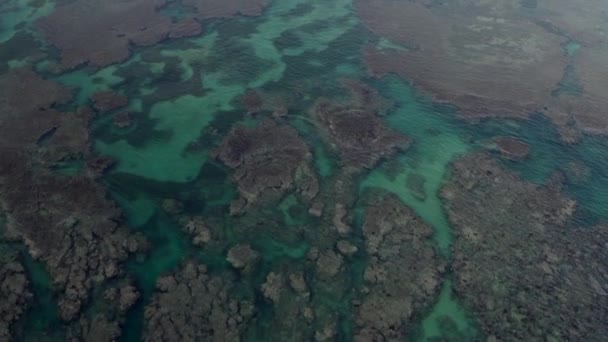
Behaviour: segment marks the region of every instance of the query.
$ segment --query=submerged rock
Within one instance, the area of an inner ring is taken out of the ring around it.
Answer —
[[[93,108],[99,112],[104,113],[124,107],[128,105],[128,100],[126,97],[112,91],[102,91],[104,92],[99,92],[92,95],[91,100],[93,103]]]
[[[157,289],[150,302],[145,309],[145,324],[143,341],[239,341],[254,314],[252,303],[230,297],[230,293],[233,286],[232,280],[228,277],[212,276],[208,274],[206,266],[188,263],[180,270],[173,274],[159,279],[157,283]]]
[[[350,82],[347,87],[351,90],[353,100],[345,104],[324,99],[319,100],[313,108],[313,115],[326,130],[331,144],[338,153],[344,166],[356,169],[372,168],[382,159],[388,158],[409,147],[409,139],[385,125],[378,115],[382,110],[386,110],[386,102],[375,92],[360,82]]]
[[[193,245],[198,246],[203,246],[212,240],[212,236],[211,231],[205,223],[204,219],[198,215],[194,217],[186,217],[180,220],[181,225],[183,230],[191,236],[191,241]]]
[[[244,269],[252,267],[259,258],[260,257],[259,253],[252,249],[250,245],[246,244],[241,244],[231,248],[228,252],[226,260],[235,268],[240,269]]]
[[[131,126],[133,122],[132,113],[128,111],[122,111],[114,116],[113,121],[114,126],[118,127],[119,128],[127,128]]]
[[[494,140],[494,142],[499,153],[500,153],[507,158],[512,160],[521,161],[527,158],[530,152],[530,148],[528,144],[518,139],[510,137],[499,137]]]
[[[93,169],[89,172],[69,177],[52,172],[48,167],[61,160],[80,157],[85,160],[90,160],[88,127],[92,116],[91,111],[79,111],[75,113],[63,113],[54,108],[56,104],[65,103],[69,100],[69,92],[66,88],[46,80],[29,70],[19,69],[0,76],[0,88],[8,90],[0,93],[0,112],[5,113],[0,130],[0,199],[8,214],[7,236],[24,243],[33,257],[44,262],[51,276],[57,293],[60,317],[66,321],[79,320],[81,308],[90,298],[93,285],[122,274],[122,263],[134,250],[134,237],[122,224],[122,214],[115,204],[107,198],[106,190],[96,181],[100,174]],[[19,91],[25,88],[27,92]]]
[[[358,247],[357,247],[350,242],[346,240],[341,240],[337,242],[336,247],[341,254],[345,256],[351,256],[358,252]]]
[[[235,214],[239,208],[243,208],[243,198],[248,205],[257,202],[263,197],[277,199],[289,189],[296,188],[304,198],[309,200],[315,197],[319,189],[317,178],[309,165],[311,156],[307,146],[299,136],[295,130],[287,126],[281,126],[270,120],[266,120],[256,127],[252,128],[240,126],[233,128],[214,155],[230,168],[235,169],[233,179],[237,184],[239,192],[242,198],[234,209]]]
[[[25,313],[32,301],[33,296],[29,289],[29,282],[25,274],[25,270],[19,261],[16,260],[15,255],[9,254],[0,255],[0,340],[5,341],[12,341],[11,328],[14,323]],[[0,253],[6,253],[2,249]]]
[[[422,201],[425,201],[427,196],[425,188],[426,179],[422,175],[415,173],[411,173],[407,176],[406,183],[407,188],[414,197]]]
[[[442,189],[443,200],[455,233],[453,249],[455,282],[455,290],[465,304],[473,310],[484,333],[499,340],[579,340],[600,341],[608,334],[608,327],[604,319],[608,314],[608,250],[608,227],[576,228],[572,219],[576,206],[576,202],[563,195],[560,178],[556,178],[542,186],[526,182],[501,168],[500,164],[487,154],[480,153],[467,156],[455,161],[452,167],[452,181]]]
[[[420,314],[431,306],[440,289],[441,277],[446,262],[434,251],[432,238],[433,229],[425,223],[408,207],[401,203],[395,195],[389,195],[371,204],[366,210],[366,217],[363,227],[366,249],[370,259],[364,273],[365,282],[367,289],[360,300],[353,303],[356,328],[355,341],[371,341],[402,340],[412,331],[415,315]]]

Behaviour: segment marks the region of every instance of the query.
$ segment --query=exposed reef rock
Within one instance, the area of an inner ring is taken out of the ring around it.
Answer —
[[[315,340],[315,330],[314,328],[317,324],[314,305],[311,300],[311,292],[303,273],[298,271],[292,272],[285,270],[279,270],[269,273],[265,281],[261,286],[261,290],[265,297],[272,305],[274,321],[273,328],[268,333],[268,339],[274,341],[296,340],[299,341],[311,341]],[[317,322],[323,324],[327,324],[327,322]],[[330,335],[334,336],[335,330]]]
[[[89,154],[87,127],[92,116],[90,112],[62,113],[53,108],[54,104],[66,102],[70,97],[67,89],[41,78],[33,72],[25,70],[17,70],[0,77],[0,88],[8,90],[0,94],[0,112],[5,113],[0,130],[0,148],[2,155],[0,166],[0,200],[7,213],[7,236],[12,239],[23,241],[33,257],[44,262],[52,277],[54,285],[58,292],[59,309],[61,318],[68,321],[77,319],[81,308],[89,299],[91,289],[106,279],[113,278],[121,274],[121,263],[138,248],[138,241],[121,224],[122,214],[115,204],[106,198],[106,191],[95,179],[94,175],[84,174],[68,177],[52,172],[49,167],[56,162],[71,158],[87,158]]]
[[[233,285],[229,277],[209,276],[206,266],[188,263],[179,271],[172,275],[160,278],[157,282],[157,289],[150,302],[145,309],[145,321],[146,323],[143,341],[239,341],[242,334],[248,323],[253,317],[254,310],[251,302],[237,300],[230,297],[230,291]]]
[[[73,342],[77,342],[84,341],[88,342],[107,341],[117,341],[121,334],[121,328],[126,319],[126,314],[131,307],[136,303],[140,296],[138,290],[131,284],[129,279],[121,279],[103,292],[103,297],[96,300],[95,305],[95,312],[92,316],[86,315],[81,315],[79,319],[68,325],[66,335],[66,341]]]
[[[361,300],[357,300],[353,303],[356,326],[355,341],[393,341],[405,339],[414,327],[413,317],[429,308],[440,289],[441,275],[445,267],[445,261],[434,251],[432,238],[433,230],[392,194],[373,203],[367,208],[363,228],[366,250],[370,258],[364,273],[366,291]]]
[[[130,45],[147,46],[155,44],[165,39],[199,35],[202,31],[200,24],[191,17],[184,18],[181,22],[174,23],[170,18],[159,13],[158,9],[167,4],[167,0],[133,0],[127,1],[107,0],[83,0],[60,5],[48,16],[38,20],[38,26],[46,38],[57,48],[61,51],[61,69],[69,69],[84,64],[88,64],[94,67],[101,67],[126,60],[130,55]]]
[[[529,156],[530,148],[528,144],[518,139],[510,137],[499,137],[494,140],[495,145],[498,152],[505,157],[512,160],[519,161],[526,159]]]
[[[133,122],[133,114],[128,111],[124,111],[119,113],[114,116],[113,121],[114,126],[118,127],[119,128],[127,128],[131,126]]]
[[[14,254],[7,254],[5,250],[0,250],[0,340],[9,342],[13,340],[11,333],[11,325],[15,322],[25,313],[33,297],[29,289],[29,282],[25,274],[25,270],[21,263],[17,260]]]
[[[112,91],[105,91],[103,92],[99,92],[92,95],[91,99],[93,103],[93,108],[97,110],[98,112],[103,113],[118,109],[124,107],[128,104],[128,99],[125,97]]]
[[[270,0],[181,0],[183,5],[194,7],[198,12],[199,17],[203,19],[216,18],[230,18],[238,15],[249,16],[257,16],[261,15],[264,9],[270,2]]]
[[[492,339],[505,341],[566,340],[579,340],[598,341],[604,339],[608,332],[605,320],[608,314],[608,230],[606,226],[591,228],[576,228],[568,224],[575,210],[575,202],[562,194],[560,177],[555,178],[546,185],[539,186],[523,181],[516,176],[502,169],[496,161],[486,154],[473,154],[457,160],[452,166],[453,180],[443,188],[442,194],[449,217],[455,232],[455,241],[453,247],[455,286],[457,293],[476,315],[483,332]]]
[[[606,61],[608,38],[604,3],[599,0],[591,0],[588,6],[577,6],[566,0],[532,2],[536,5],[527,8],[520,0],[474,2],[461,0],[439,3],[427,0],[400,1],[384,0],[357,0],[355,4],[356,11],[366,26],[380,37],[387,38],[395,48],[368,45],[364,50],[364,59],[371,74],[379,77],[393,72],[409,80],[439,101],[455,105],[463,117],[473,120],[485,117],[508,117],[523,118],[535,112],[543,112],[559,126],[564,140],[575,141],[581,130],[594,133],[608,133],[608,117],[604,115],[608,100],[605,90],[608,85]],[[555,96],[555,91],[564,77],[567,67],[572,69],[581,86],[581,95],[561,94]],[[564,45],[569,41],[581,41],[584,45],[573,58],[564,51]]]
[[[233,177],[238,186],[239,193],[247,204],[251,204],[263,197],[278,198],[289,189],[296,188],[299,194],[305,199],[310,200],[315,197],[320,188],[316,176],[310,166],[311,155],[306,145],[293,128],[279,125],[271,120],[265,120],[256,127],[252,128],[241,126],[235,126],[227,136],[222,144],[215,152],[215,157],[222,161],[227,166],[235,170]]]
[[[241,269],[247,269],[253,267],[260,257],[259,253],[252,249],[250,245],[246,244],[243,244],[232,247],[228,252],[227,256],[227,260],[234,268]]]
[[[313,108],[313,115],[327,131],[331,145],[339,154],[344,165],[353,169],[372,168],[382,159],[389,158],[399,151],[409,148],[409,139],[386,126],[377,115],[389,106],[376,92],[359,82],[351,81],[344,84],[352,92],[352,100],[344,103],[323,99],[319,100]]]
[[[85,64],[95,67],[101,67],[128,59],[131,54],[131,46],[151,46],[166,39],[196,36],[202,32],[202,19],[226,18],[238,15],[258,16],[269,2],[265,0],[250,1],[246,0],[182,0],[181,5],[196,8],[195,12],[189,13],[178,21],[159,13],[161,9],[173,2],[168,0],[131,0],[127,1],[111,0],[82,0],[59,5],[51,14],[38,20],[37,24],[45,37],[57,48],[61,51],[61,69],[69,69]]]

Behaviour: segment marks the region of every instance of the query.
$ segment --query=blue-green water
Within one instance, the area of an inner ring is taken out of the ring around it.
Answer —
[[[253,127],[285,105],[289,111],[276,121],[294,128],[310,150],[310,162],[318,178],[325,197],[340,179],[340,152],[330,145],[311,110],[321,97],[344,103],[351,100],[340,82],[345,79],[360,79],[394,105],[380,117],[386,126],[412,139],[410,148],[356,175],[349,191],[354,194],[349,209],[355,217],[352,224],[360,228],[356,200],[373,189],[394,194],[433,229],[437,254],[451,262],[452,229],[438,193],[450,177],[450,164],[461,155],[489,149],[493,138],[500,136],[514,137],[530,145],[530,155],[523,161],[500,160],[504,166],[532,183],[543,184],[555,173],[565,174],[566,192],[578,201],[577,220],[588,226],[608,220],[607,138],[584,135],[577,144],[567,145],[561,141],[556,126],[542,114],[533,114],[526,120],[489,119],[474,123],[458,120],[454,107],[434,103],[430,97],[396,75],[371,79],[361,61],[361,48],[372,43],[382,49],[408,51],[405,47],[365,30],[354,13],[352,1],[291,0],[273,1],[261,16],[210,20],[204,23],[204,32],[200,36],[165,41],[149,47],[134,47],[132,56],[126,62],[95,69],[85,66],[57,74],[49,67],[58,53],[45,42],[40,49],[49,49],[48,55],[37,63],[0,57],[8,69],[24,65],[71,89],[74,96],[69,108],[88,106],[93,93],[111,90],[128,97],[133,122],[129,128],[115,128],[112,118],[116,113],[96,117],[90,128],[92,153],[111,157],[118,163],[100,181],[108,190],[109,197],[121,208],[130,231],[147,237],[150,250],[134,255],[126,262],[124,277],[132,278],[142,295],[140,301],[127,313],[121,340],[134,342],[143,336],[145,306],[152,300],[158,277],[177,271],[185,260],[196,260],[207,265],[212,273],[234,272],[226,260],[227,250],[240,243],[248,243],[261,254],[260,263],[253,273],[241,276],[238,295],[256,302],[259,318],[246,334],[252,340],[268,340],[275,313],[257,294],[269,271],[292,267],[312,275],[317,270],[307,255],[314,249],[332,249],[339,239],[349,239],[362,250],[364,246],[359,228],[346,237],[336,235],[328,219],[311,217],[303,198],[294,192],[285,193],[277,202],[242,216],[230,216],[230,203],[239,196],[232,171],[212,156],[234,124]],[[475,316],[455,295],[449,266],[433,306],[417,313],[407,330],[415,340],[473,341],[480,337]],[[363,283],[362,275],[369,257],[361,252],[345,259],[341,272],[332,281],[311,281],[311,302],[321,314],[334,311],[339,325],[336,339],[350,341],[355,327],[351,302],[359,296]],[[57,316],[56,293],[43,264],[26,256],[25,263],[35,298],[34,307],[20,322],[26,341],[42,340],[41,330],[49,341],[60,337],[66,327]],[[21,0],[0,1],[0,47],[22,32],[36,32],[35,20],[52,12],[56,3],[48,0],[35,7]],[[184,217],[202,216],[211,228],[212,241],[203,246],[195,246],[179,221]],[[251,88],[259,92],[265,103],[257,117],[250,116],[239,100]],[[83,160],[66,160],[54,167],[59,174],[70,176],[82,174]],[[192,10],[175,2],[162,13],[178,21]],[[566,72],[557,92],[577,95],[577,86]],[[173,199],[184,205],[180,214],[163,210],[163,200]],[[574,42],[563,45],[568,56],[573,57],[583,46]]]

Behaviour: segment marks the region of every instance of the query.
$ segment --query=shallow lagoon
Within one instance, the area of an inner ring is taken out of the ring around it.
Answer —
[[[437,252],[450,263],[453,234],[438,192],[450,178],[450,164],[461,155],[490,148],[494,136],[513,136],[530,145],[530,155],[523,163],[502,159],[503,166],[532,182],[543,185],[556,171],[565,174],[566,191],[582,206],[576,217],[586,226],[605,220],[608,183],[605,164],[606,138],[585,136],[578,145],[564,145],[552,123],[539,113],[526,120],[483,120],[473,124],[458,119],[450,105],[434,103],[429,95],[415,89],[408,81],[393,75],[380,79],[369,78],[358,56],[365,43],[384,49],[397,49],[395,44],[364,29],[353,13],[351,1],[289,1],[274,1],[262,16],[209,21],[202,35],[136,49],[128,61],[96,70],[85,67],[55,75],[48,67],[56,55],[54,51],[34,66],[42,73],[73,90],[74,97],[68,107],[86,106],[93,93],[109,89],[128,97],[134,120],[129,128],[115,128],[111,119],[117,111],[97,117],[91,127],[94,152],[112,157],[118,163],[101,180],[124,213],[125,221],[132,231],[148,238],[150,250],[130,256],[124,277],[133,279],[142,296],[125,317],[122,341],[140,340],[144,326],[144,309],[153,296],[158,277],[177,271],[185,260],[196,260],[208,266],[210,274],[233,272],[225,257],[228,250],[239,243],[249,243],[261,256],[255,271],[239,276],[234,295],[255,301],[258,318],[246,331],[247,340],[270,340],[272,321],[277,319],[274,309],[261,297],[258,289],[270,271],[286,268],[300,269],[306,274],[315,272],[307,260],[311,248],[332,248],[335,238],[327,223],[310,216],[307,207],[293,194],[286,194],[275,204],[241,217],[230,216],[230,204],[239,193],[231,179],[233,172],[211,156],[233,125],[255,126],[283,104],[289,108],[282,122],[292,126],[309,146],[322,191],[339,182],[341,161],[312,116],[311,107],[320,97],[349,101],[340,81],[345,78],[361,79],[394,105],[381,118],[386,125],[412,139],[411,148],[355,176],[352,187],[353,230],[349,240],[361,250],[346,259],[341,278],[334,283],[321,282],[309,284],[320,313],[333,311],[338,318],[337,340],[351,341],[355,324],[350,301],[359,296],[367,261],[361,230],[364,213],[357,203],[370,192],[393,193],[435,231],[433,239]],[[407,332],[414,341],[473,341],[480,337],[475,317],[453,292],[450,269],[448,265],[440,291],[433,300],[434,305],[417,313]],[[50,330],[48,341],[64,331],[54,308],[53,287],[43,265],[31,259],[20,244],[6,247],[20,251],[36,298],[31,310],[18,325],[24,327],[23,340],[38,340],[42,330]],[[0,46],[20,32],[32,30],[31,23],[54,9],[51,0],[38,7],[11,0],[0,3]],[[209,222],[218,238],[206,247],[195,247],[179,223],[179,215],[202,216]],[[257,89],[270,104],[256,114],[248,112],[239,99],[250,89]],[[176,200],[183,206],[177,213],[162,209],[166,199]],[[178,17],[189,11],[177,4],[164,14]],[[81,172],[70,164],[61,170],[72,176]],[[581,46],[574,43],[564,47],[573,56]],[[82,311],[95,311],[97,296]],[[0,61],[12,67],[17,64],[0,56]]]

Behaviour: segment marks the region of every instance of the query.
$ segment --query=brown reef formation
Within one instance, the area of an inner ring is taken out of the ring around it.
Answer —
[[[131,46],[150,46],[166,39],[186,37],[199,35],[202,31],[200,19],[225,18],[240,14],[247,15],[259,15],[267,4],[265,0],[250,1],[182,0],[181,4],[195,7],[198,11],[176,22],[161,13],[161,9],[169,4],[169,0],[82,0],[59,5],[51,14],[38,20],[38,26],[48,41],[61,51],[60,69],[70,69],[85,64],[95,67],[101,67],[126,60],[131,54]]]
[[[299,194],[305,199],[309,200],[315,197],[320,188],[315,174],[310,165],[311,155],[306,145],[295,130],[289,126],[276,124],[273,120],[267,119],[253,128],[238,126],[234,127],[225,139],[221,146],[214,152],[215,156],[227,166],[235,170],[233,178],[238,187],[241,198],[234,204],[235,208],[254,203],[263,197],[272,198],[278,198],[290,189],[296,188]]]
[[[511,137],[498,137],[494,140],[495,148],[500,154],[509,159],[519,161],[523,160],[527,158],[530,152],[530,146],[526,143],[518,139]]]
[[[171,275],[160,278],[157,282],[157,289],[151,301],[145,308],[145,324],[143,340],[152,342],[177,341],[239,341],[245,329],[254,316],[254,304],[245,300],[241,301],[231,297],[230,293],[235,281],[225,276],[213,276],[208,274],[206,266],[192,263],[187,263],[184,267]]]
[[[237,15],[250,16],[257,16],[261,15],[264,9],[270,2],[270,0],[199,0],[182,0],[182,5],[194,7],[197,10],[199,17],[203,19],[220,18],[230,18]]]
[[[7,214],[7,237],[24,243],[33,257],[44,262],[57,289],[60,315],[66,321],[78,320],[81,308],[90,300],[92,289],[102,285],[105,280],[117,277],[122,273],[121,263],[132,253],[138,249],[139,239],[131,235],[125,227],[121,225],[122,214],[115,204],[106,198],[106,190],[95,181],[99,171],[84,172],[71,176],[65,176],[52,171],[55,163],[68,160],[84,160],[86,165],[98,165],[90,160],[88,126],[93,113],[85,109],[74,113],[59,112],[53,105],[69,101],[69,91],[60,85],[43,79],[32,71],[22,69],[0,76],[0,87],[4,90],[0,95],[0,111],[3,115],[0,131],[0,201]]]
[[[371,74],[378,76],[395,73],[411,81],[439,101],[454,104],[464,118],[503,117],[525,118],[530,114],[541,111],[561,127],[563,138],[572,142],[583,131],[608,133],[608,117],[604,115],[608,100],[605,90],[608,85],[608,67],[600,60],[607,55],[606,48],[608,38],[601,1],[592,1],[589,8],[562,1],[543,2],[535,8],[525,8],[525,2],[517,0],[488,2],[452,1],[439,4],[428,0],[404,1],[380,0],[357,0],[355,7],[364,24],[372,31],[396,44],[398,48],[380,48],[369,45],[363,51],[365,61]],[[568,65],[572,65],[583,90],[580,96],[565,94],[556,96],[554,92],[559,86]],[[565,53],[563,45],[571,39],[588,43],[572,58]]]
[[[0,340],[9,342],[13,340],[11,332],[11,325],[15,322],[25,313],[29,306],[33,296],[29,289],[29,282],[26,276],[24,267],[17,259],[15,255],[4,250],[0,250],[0,299],[0,336]]]
[[[355,341],[386,341],[401,340],[407,337],[414,327],[414,317],[430,307],[440,288],[441,276],[445,267],[445,262],[434,250],[432,241],[433,229],[425,223],[408,207],[401,203],[399,199],[393,195],[389,195],[371,204],[366,210],[365,221],[362,229],[365,240],[365,248],[370,258],[364,273],[365,287],[362,299],[355,302],[354,311],[356,326]]]
[[[313,116],[325,131],[331,145],[338,153],[344,166],[348,169],[359,170],[376,166],[380,160],[388,158],[409,147],[409,139],[385,125],[379,116],[391,105],[375,91],[363,83],[356,81],[345,81],[344,85],[351,95],[349,100],[343,102],[321,98],[315,105],[312,111]]]
[[[454,162],[452,168],[453,176],[451,182],[443,188],[441,193],[455,234],[453,249],[455,282],[456,291],[465,304],[471,308],[478,319],[483,332],[492,339],[505,341],[572,340],[598,341],[604,339],[608,331],[605,320],[608,314],[608,230],[606,226],[591,228],[579,228],[572,226],[576,203],[562,194],[560,177],[556,177],[546,185],[540,186],[529,183],[506,171],[489,155],[480,153],[466,156]]]
[[[93,103],[93,108],[99,112],[103,113],[115,110],[124,107],[128,105],[128,100],[126,97],[112,91],[104,91],[96,93],[91,96],[91,100]]]

